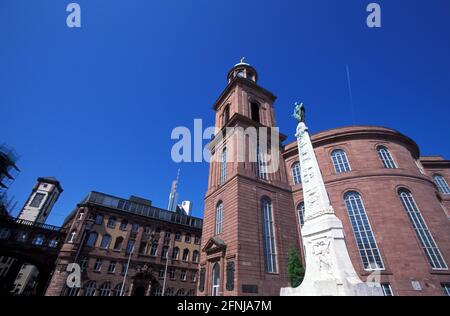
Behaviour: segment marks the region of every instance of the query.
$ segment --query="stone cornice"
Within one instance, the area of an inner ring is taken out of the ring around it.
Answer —
[[[368,139],[400,142],[408,148],[415,157],[419,157],[420,152],[417,144],[410,138],[393,129],[376,126],[351,126],[347,127],[344,127],[332,129],[320,132],[311,136],[311,140],[314,147],[316,147],[348,140],[363,139]],[[284,146],[284,156],[289,157],[295,154],[297,150],[297,143],[294,141]]]

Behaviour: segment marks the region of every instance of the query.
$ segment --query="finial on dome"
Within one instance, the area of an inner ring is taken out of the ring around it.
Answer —
[[[244,62],[246,58],[247,57],[241,57],[240,62],[240,63],[244,63]]]

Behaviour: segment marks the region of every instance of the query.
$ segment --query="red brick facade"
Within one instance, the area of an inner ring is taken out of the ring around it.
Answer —
[[[70,295],[75,296],[93,295],[98,296],[119,296],[127,265],[130,259],[122,296],[161,296],[164,285],[164,276],[167,261],[162,248],[168,249],[167,277],[165,287],[165,295],[196,296],[202,219],[163,210],[137,201],[121,199],[92,191],[86,201],[82,203],[69,215],[64,224],[64,228],[68,231],[68,236],[61,249],[57,261],[56,268],[46,292],[48,296]],[[66,268],[69,263],[78,263],[82,268],[80,290],[66,288],[67,275]],[[89,234],[95,232],[98,236],[93,243],[89,244]],[[101,244],[106,235],[110,236],[109,243]],[[88,293],[89,284],[94,284],[95,291]],[[173,256],[175,247],[179,250],[177,256]],[[97,221],[89,228],[89,221]],[[101,262],[100,269],[96,269],[97,262]],[[83,269],[82,260],[86,260],[86,265]],[[133,244],[135,250],[129,255]]]
[[[347,208],[344,199],[344,194],[351,191],[359,193],[384,265],[381,275],[381,282],[390,285],[394,295],[443,295],[442,283],[450,283],[450,223],[449,219],[450,195],[440,193],[432,176],[440,175],[450,183],[450,162],[438,157],[420,157],[418,147],[414,141],[392,129],[370,126],[356,126],[325,131],[312,136],[312,141],[331,201],[337,215],[343,222],[347,245],[353,265],[364,281],[371,272],[364,269]],[[228,156],[225,181],[221,181],[221,165],[220,158],[211,164],[208,189],[205,199],[205,209],[200,267],[204,274],[198,295],[213,295],[212,268],[216,262],[220,264],[218,295],[279,295],[280,288],[288,286],[287,270],[287,255],[290,247],[295,247],[301,255],[301,236],[297,207],[303,200],[302,184],[294,185],[291,167],[298,159],[297,145],[295,141],[282,148],[281,166],[277,172],[262,180],[258,175],[258,164],[250,162],[237,162]],[[254,77],[249,80],[245,78],[246,72],[254,73],[255,69],[245,64],[238,64],[230,72],[228,85],[215,104],[216,116],[216,127],[275,126],[273,104],[275,97],[269,92],[258,86]],[[444,269],[432,269],[423,247],[399,195],[401,189],[409,191],[445,263]],[[272,273],[265,272],[264,257],[263,223],[261,216],[261,201],[262,197],[268,197],[272,203],[277,269]],[[345,151],[350,167],[350,172],[337,173],[330,154],[337,149]],[[214,139],[210,144],[213,154],[213,158],[217,158],[236,135],[227,131],[227,136],[220,142]],[[394,168],[386,168],[378,152],[382,145],[393,158]],[[220,201],[223,205],[222,218],[222,233],[216,234],[217,206]],[[252,105],[256,101],[259,106],[259,117],[252,117]],[[234,264],[234,271],[226,269],[230,261]],[[242,76],[232,76],[239,72],[243,72]]]

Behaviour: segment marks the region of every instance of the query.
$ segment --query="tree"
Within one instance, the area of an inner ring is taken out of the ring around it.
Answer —
[[[305,271],[303,266],[300,261],[299,257],[295,248],[291,247],[289,252],[288,261],[288,276],[291,286],[291,287],[295,288],[297,287],[302,283],[304,276]]]

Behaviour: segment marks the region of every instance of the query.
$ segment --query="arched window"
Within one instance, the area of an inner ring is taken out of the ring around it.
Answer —
[[[99,296],[110,296],[111,294],[111,287],[110,283],[103,283],[100,288],[99,292]]]
[[[252,102],[251,105],[251,119],[259,123],[260,123],[260,107],[258,103],[254,102]]]
[[[383,164],[385,168],[392,169],[393,169],[397,168],[395,163],[389,151],[386,147],[382,146],[378,146],[377,150],[379,157]]]
[[[176,294],[176,296],[185,296],[185,290],[183,289],[179,289]]]
[[[164,246],[162,249],[161,256],[161,258],[167,258],[168,252],[168,246]]]
[[[192,261],[195,263],[197,263],[199,260],[199,252],[196,250],[193,251]]]
[[[263,231],[264,253],[265,271],[269,273],[276,273],[277,271],[276,256],[275,241],[273,221],[272,206],[271,201],[267,198],[263,198],[261,201],[261,209],[263,224]]]
[[[437,186],[440,193],[443,194],[450,194],[450,188],[444,177],[441,175],[434,175],[433,178]]]
[[[81,289],[78,287],[70,287],[66,286],[64,295],[67,296],[77,296],[79,295],[79,291]]]
[[[222,233],[222,224],[223,208],[223,204],[224,203],[220,202],[217,204],[216,211],[216,221],[215,234],[217,235]]]
[[[354,235],[363,265],[365,270],[369,271],[378,270],[384,270],[384,264],[379,251],[371,226],[360,194],[356,192],[347,192],[344,196],[344,200],[352,227]]]
[[[98,236],[99,235],[95,232],[91,232],[89,235],[86,245],[89,247],[95,247]]]
[[[188,292],[187,296],[195,296],[195,290],[194,289],[190,289]]]
[[[331,154],[332,161],[335,169],[336,173],[343,173],[350,172],[351,168],[346,154],[344,150],[338,149],[339,150],[334,150]]]
[[[301,171],[300,162],[296,162],[292,165],[291,170],[292,168],[292,174],[294,185],[302,184],[301,183]]]
[[[165,291],[165,296],[174,296],[174,289],[172,288],[167,288]]]
[[[299,221],[300,228],[302,228],[304,224],[305,206],[304,202],[300,202],[302,203],[298,204],[297,209]]]
[[[107,226],[110,228],[115,228],[116,224],[117,221],[115,217],[109,217]]]
[[[172,259],[176,260],[180,259],[178,258],[179,256],[179,248],[177,247],[175,247],[173,248]]]
[[[121,294],[122,284],[120,283],[116,285],[113,291],[113,296],[121,296]]]
[[[212,273],[212,292],[211,290],[212,296],[219,296],[220,278],[220,267],[219,263],[215,263],[213,266]]]
[[[157,249],[158,245],[157,243],[153,243],[151,247],[150,254],[152,256],[157,256]]]
[[[94,281],[89,281],[86,285],[85,287],[84,296],[95,296],[96,294],[96,282]]]
[[[226,181],[227,173],[227,150],[225,147],[222,152],[221,166],[220,175],[220,184],[222,184]]]
[[[32,242],[33,245],[37,246],[41,246],[43,245],[45,240],[45,236],[41,234],[39,234],[35,236]]]
[[[102,239],[100,247],[103,249],[108,249],[109,247],[110,242],[111,240],[111,236],[107,234],[105,234]]]
[[[74,243],[75,242],[77,233],[76,230],[74,230],[69,234],[68,241],[66,242],[70,243]]]
[[[162,291],[161,287],[158,287],[154,288],[153,292],[153,296],[160,296],[162,295]]]
[[[448,269],[439,249],[426,224],[417,205],[414,200],[411,192],[405,189],[400,189],[398,193],[404,208],[407,214],[420,242],[422,248],[425,253],[430,264],[433,270],[446,270]]]
[[[224,126],[228,123],[230,116],[230,106],[228,105],[226,105],[223,111],[223,117],[222,115],[223,120],[222,122],[222,126]]]
[[[189,253],[190,253],[188,249],[184,249],[182,259],[184,261],[189,261]]]
[[[121,250],[124,238],[122,237],[118,237],[115,239],[114,250]]]

